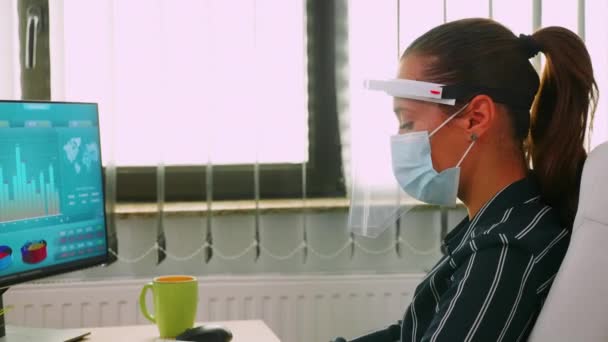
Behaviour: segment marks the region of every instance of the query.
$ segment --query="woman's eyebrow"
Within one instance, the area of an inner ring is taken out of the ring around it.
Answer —
[[[406,129],[411,130],[413,128],[414,124],[412,121],[408,121],[408,122],[403,123],[399,125],[399,128],[402,129]]]
[[[408,103],[404,103],[400,101],[402,103],[394,103],[393,108],[394,112],[397,113],[401,111],[411,112],[415,111],[415,106],[412,106],[414,105]]]
[[[400,117],[400,113],[404,113],[403,112],[410,114],[414,114],[416,112],[410,107],[409,107],[398,105],[399,106],[395,106],[393,110],[395,114],[399,119]]]

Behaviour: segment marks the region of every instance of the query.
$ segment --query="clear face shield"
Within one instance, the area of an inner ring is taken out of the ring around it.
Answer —
[[[353,233],[369,237],[376,237],[388,228],[393,226],[413,208],[426,204],[405,192],[395,176],[393,158],[391,154],[391,143],[398,131],[398,121],[393,113],[393,97],[411,99],[448,105],[455,105],[455,98],[446,98],[444,85],[425,82],[401,79],[366,81],[364,87],[352,90],[351,106],[351,182],[348,227]]]

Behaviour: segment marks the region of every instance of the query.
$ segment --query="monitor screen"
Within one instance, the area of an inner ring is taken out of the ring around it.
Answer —
[[[20,101],[0,101],[0,287],[100,264],[108,260],[107,238],[98,113],[97,104],[91,103],[28,102]]]

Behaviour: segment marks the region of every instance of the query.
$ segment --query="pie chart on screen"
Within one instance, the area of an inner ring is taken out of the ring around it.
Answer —
[[[47,244],[45,240],[41,240],[39,241],[32,241],[28,242],[22,246],[21,251],[23,262],[30,264],[35,264],[40,262],[46,259],[47,255]]]
[[[9,246],[5,246],[4,245],[0,246],[0,270],[2,270],[6,269],[10,267],[12,263],[12,250]]]

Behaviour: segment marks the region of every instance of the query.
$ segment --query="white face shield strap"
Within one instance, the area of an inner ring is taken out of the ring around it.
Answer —
[[[392,97],[396,97],[449,105],[456,104],[456,98],[447,98],[444,85],[420,81],[400,79],[390,80],[370,80],[365,82],[365,89],[356,89],[351,96],[351,175],[350,204],[348,222],[348,229],[356,234],[375,238],[391,226],[400,231],[399,223],[407,225],[410,218],[409,212],[414,208],[428,205],[413,198],[402,190],[393,173],[389,138],[397,132],[398,123],[393,114]]]

